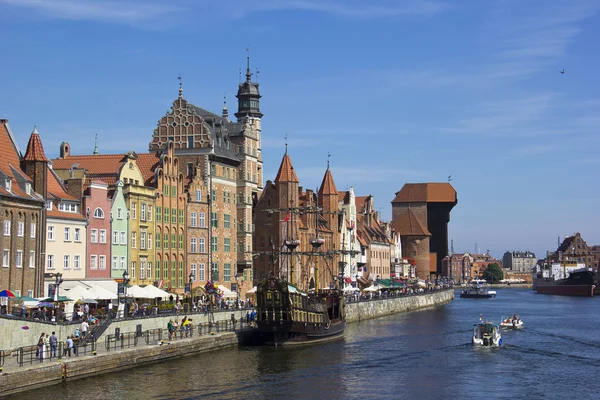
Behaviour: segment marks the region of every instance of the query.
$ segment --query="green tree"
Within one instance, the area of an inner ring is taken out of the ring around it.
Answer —
[[[487,267],[482,276],[487,282],[491,283],[495,283],[503,279],[503,272],[501,267],[496,263],[492,263],[487,266]]]

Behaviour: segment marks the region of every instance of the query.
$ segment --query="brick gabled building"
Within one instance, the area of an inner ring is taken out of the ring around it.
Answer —
[[[44,268],[43,255],[45,247],[43,224],[44,219],[45,183],[47,175],[47,161],[39,136],[35,128],[31,136],[26,154],[23,160],[6,119],[1,119],[0,124],[0,224],[3,228],[0,232],[0,249],[2,253],[2,261],[0,267],[0,288],[12,291],[18,295],[39,296],[43,295],[42,286]]]
[[[328,168],[323,179],[322,189],[317,193],[311,190],[303,190],[286,150],[274,182],[267,181],[263,192],[254,209],[255,237],[255,256],[254,265],[255,283],[273,274],[287,279],[303,290],[316,287],[329,287],[339,275],[339,216],[338,195],[331,172]],[[290,253],[285,244],[299,240],[298,246]],[[329,252],[330,257],[316,256],[314,252],[325,253]],[[320,244],[318,248],[312,246],[316,243]],[[322,207],[322,212],[318,211],[318,207]]]
[[[392,201],[392,224],[401,232],[407,232],[406,239],[402,241],[402,247],[403,257],[416,260],[416,268],[418,277],[422,279],[428,279],[431,275],[442,274],[442,261],[448,254],[448,223],[450,219],[450,212],[457,203],[457,193],[449,183],[414,183],[412,184],[405,184]]]
[[[180,171],[184,174],[189,198],[196,198],[187,186],[193,180],[205,186],[208,209],[210,243],[206,243],[210,266],[206,265],[204,277],[233,289],[235,282],[241,295],[252,287],[252,245],[253,241],[252,206],[262,192],[261,120],[262,116],[259,105],[260,95],[258,82],[252,82],[248,59],[246,81],[240,84],[236,96],[238,100],[237,121],[231,121],[225,103],[220,116],[186,101],[181,85],[178,98],[174,101],[170,111],[160,119],[149,146],[150,151],[161,151],[168,140],[173,141],[175,154],[178,158]],[[200,241],[196,227],[188,231],[195,236],[188,236],[186,241],[191,248],[193,240]],[[203,276],[199,269],[202,262],[196,258],[196,276]]]
[[[566,235],[562,242],[555,252],[550,257],[555,260],[560,260],[568,256],[571,260],[575,260],[579,263],[585,264],[587,268],[594,268],[595,264],[594,253],[592,247],[587,245],[586,241],[582,238],[581,233],[577,232],[572,235]]]

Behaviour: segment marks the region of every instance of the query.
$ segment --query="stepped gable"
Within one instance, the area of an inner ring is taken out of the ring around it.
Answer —
[[[369,200],[370,195],[368,196],[355,196],[355,200],[356,208],[357,213],[361,213],[366,211],[365,209],[367,202],[368,198]]]
[[[409,183],[404,185],[400,191],[396,193],[396,196],[392,202],[393,203],[432,203],[436,202],[447,203],[455,203],[457,198],[456,190],[448,183]]]
[[[31,178],[27,176],[20,166],[20,152],[8,125],[8,121],[0,119],[0,177],[2,180],[0,183],[0,194],[3,195],[29,199],[41,200],[41,196],[31,189],[30,194],[27,194],[25,187],[26,182],[32,184]],[[3,178],[10,178],[12,182],[10,192],[7,191]]]
[[[279,170],[275,179],[275,183],[284,182],[292,182],[299,183],[299,179],[295,173],[291,160],[289,156],[286,151],[283,157]]]
[[[424,225],[417,217],[411,209],[410,206],[401,214],[399,218],[392,223],[392,226],[396,232],[403,236],[431,236],[431,234]]]

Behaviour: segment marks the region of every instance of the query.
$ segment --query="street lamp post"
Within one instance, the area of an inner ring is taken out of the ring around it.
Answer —
[[[234,277],[235,277],[236,283],[236,308],[239,309],[239,284],[238,282],[239,278],[239,274],[236,273]]]
[[[55,282],[54,301],[57,302],[58,302],[59,294],[59,287],[62,282],[63,282],[62,277],[62,273],[57,273],[55,278]]]
[[[124,318],[128,317],[127,316],[127,308],[128,310],[127,301],[127,285],[130,281],[128,273],[126,269],[123,273],[123,286],[124,306]]]
[[[192,282],[193,275],[191,272],[189,275],[189,310],[191,313],[192,309],[192,304],[193,300],[192,291],[192,286],[193,280]]]

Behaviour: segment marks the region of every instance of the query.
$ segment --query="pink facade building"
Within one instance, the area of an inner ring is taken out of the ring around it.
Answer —
[[[103,278],[110,279],[111,241],[110,243],[111,221],[111,201],[108,195],[108,186],[105,182],[95,180],[90,183],[89,187],[85,190],[83,198],[83,206],[88,224],[87,235],[87,265],[86,278]]]

